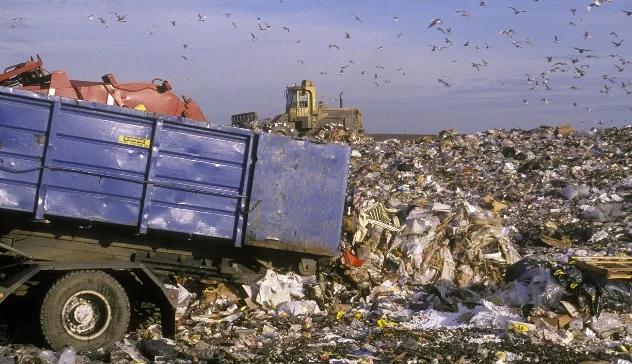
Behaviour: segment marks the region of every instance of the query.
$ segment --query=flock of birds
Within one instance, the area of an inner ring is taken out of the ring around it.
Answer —
[[[619,87],[626,95],[632,95],[632,81],[626,81],[624,76],[632,64],[632,60],[614,51],[625,48],[625,41],[614,31],[609,33],[613,53],[606,55],[598,55],[596,50],[583,45],[574,45],[570,47],[576,54],[570,57],[545,56],[542,71],[537,74],[524,74],[526,89],[534,94],[540,92],[544,94],[536,96],[539,102],[546,104],[552,103],[552,98],[543,93],[557,89],[552,79],[552,74],[565,74],[572,75],[571,81],[585,78],[591,71],[593,59],[610,59],[612,63],[612,74],[603,74],[600,78],[603,84],[598,92],[608,95]],[[455,35],[456,31],[441,17],[429,19],[427,25],[421,25],[418,30],[435,31],[440,33],[441,42],[428,45],[430,53],[441,52],[447,49],[460,46],[481,54],[493,47],[486,41],[475,43],[469,40],[457,42]],[[535,42],[528,37],[522,37],[513,29],[509,27],[498,31],[498,36],[514,48],[534,47]],[[274,26],[257,16],[256,27],[253,31],[248,31],[250,41],[255,42],[260,38],[259,33],[276,29],[291,36],[293,32],[288,25]],[[108,30],[115,23],[128,23],[128,15],[112,11],[102,16],[89,15],[88,20],[96,22]],[[384,76],[386,68],[376,64],[374,69],[363,69],[358,71],[360,76],[369,78],[376,88],[393,82]],[[568,9],[570,18],[567,22],[568,26],[579,29],[583,19],[576,8]],[[350,60],[338,68],[336,72],[320,71],[322,77],[334,73],[342,75],[350,71],[357,62]],[[481,58],[470,62],[471,68],[477,72],[483,72],[492,62]],[[171,19],[168,24],[162,25],[152,24],[150,29],[145,31],[150,38],[162,26],[175,28],[181,21]],[[439,87],[450,88],[454,84],[450,76],[442,75],[436,79]],[[512,15],[519,17],[525,16],[529,11],[513,6],[507,6],[508,17]],[[595,0],[586,5],[587,12],[613,2],[613,0]],[[328,41],[326,51],[331,52],[340,51],[343,47],[342,43]],[[235,29],[239,27],[229,11],[224,14],[230,26]],[[473,16],[473,11],[459,9],[455,11],[457,15],[468,18]],[[188,21],[207,22],[207,15],[198,12],[197,16]],[[343,43],[354,37],[349,31],[342,31],[341,36]],[[19,22],[26,21],[21,17],[12,18],[10,27],[14,29]],[[183,53],[180,57],[185,61],[189,60],[186,52],[189,47],[185,42],[182,46]],[[586,42],[593,36],[587,31],[577,30]],[[582,87],[576,84],[568,85],[568,91],[581,91]],[[561,41],[561,36],[553,33],[551,42],[558,45]],[[618,9],[624,17],[632,17],[632,10]],[[356,14],[351,14],[358,25],[364,25],[364,20]],[[587,112],[593,109],[589,106],[581,105],[575,100],[572,107],[583,107]],[[403,77],[408,73],[404,67],[398,67],[395,71]],[[480,7],[488,7],[488,0],[476,0]],[[526,105],[530,104],[530,98],[522,98],[522,104]],[[405,33],[397,32],[393,39],[400,39]],[[392,23],[399,22],[400,16],[392,16]],[[377,45],[374,50],[379,51],[384,50],[384,45]],[[300,65],[305,65],[305,60],[300,58],[295,61]],[[302,39],[294,39],[295,43],[300,44]],[[509,86],[509,82],[503,82],[501,86]],[[453,59],[449,62],[456,63],[461,61]]]

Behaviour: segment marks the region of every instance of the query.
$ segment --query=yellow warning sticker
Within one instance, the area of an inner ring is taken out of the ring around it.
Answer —
[[[123,144],[141,147],[145,148],[149,148],[150,146],[150,139],[147,139],[130,136],[123,135],[119,135],[118,140],[118,142]]]
[[[141,104],[136,105],[134,108],[135,110],[142,111],[147,111],[147,109],[145,105],[141,103]]]

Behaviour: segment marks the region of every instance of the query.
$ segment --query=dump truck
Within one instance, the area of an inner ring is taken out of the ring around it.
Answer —
[[[141,301],[154,303],[161,313],[163,336],[173,337],[176,327],[177,292],[167,285],[175,275],[190,275],[246,284],[262,277],[271,265],[292,267],[301,274],[314,274],[319,261],[338,254],[350,152],[349,146],[317,144],[276,135],[187,119],[179,111],[168,115],[121,106],[8,87],[0,87],[0,310],[4,311],[0,318],[22,320],[12,313],[27,302],[35,311],[33,316],[47,344],[55,350],[70,345],[82,352],[112,345],[126,334],[132,313],[131,302]]]
[[[316,87],[310,80],[304,80],[300,83],[285,88],[286,107],[285,112],[267,120],[260,120],[256,112],[237,114],[231,116],[231,124],[238,127],[251,129],[261,127],[274,133],[289,136],[300,136],[313,134],[325,126],[330,125],[340,126],[350,130],[363,130],[362,113],[358,108],[343,108],[343,93],[339,93],[339,108],[328,107],[322,102],[318,101]]]

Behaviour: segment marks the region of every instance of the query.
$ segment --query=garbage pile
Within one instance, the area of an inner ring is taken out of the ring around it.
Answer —
[[[393,140],[378,142],[363,134],[338,128],[323,128],[314,138],[319,141],[349,143],[353,149],[340,255],[309,278],[271,268],[259,282],[245,287],[187,277],[178,280],[178,332],[174,340],[161,337],[159,320],[147,320],[110,351],[81,354],[44,352],[14,345],[2,347],[19,362],[37,359],[47,363],[65,362],[71,354],[76,362],[276,362],[371,363],[375,362],[442,363],[579,362],[632,363],[632,241],[632,127],[578,132],[565,127],[543,128],[531,130],[492,130],[471,135],[450,131],[409,141]]]

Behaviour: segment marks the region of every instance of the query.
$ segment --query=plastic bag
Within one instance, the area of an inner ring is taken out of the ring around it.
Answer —
[[[560,302],[569,294],[550,273],[550,264],[546,261],[530,258],[526,258],[510,266],[505,273],[505,281],[509,282],[505,287],[496,294],[497,299],[506,304],[519,307],[528,304],[539,306],[555,311],[561,311],[563,308]]]

